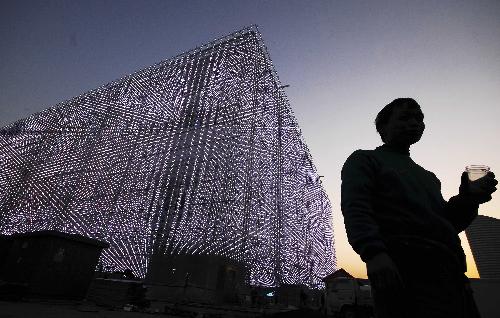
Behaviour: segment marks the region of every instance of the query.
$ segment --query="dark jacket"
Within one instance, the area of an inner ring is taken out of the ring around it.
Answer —
[[[457,256],[465,269],[465,258],[457,235],[467,227],[477,214],[478,205],[460,195],[453,197],[447,202],[442,198],[440,181],[433,173],[426,170],[414,162],[407,153],[401,153],[384,144],[374,150],[356,150],[346,161],[342,170],[341,206],[349,243],[365,262],[378,253],[390,250],[393,243],[407,239],[433,243],[446,249]]]

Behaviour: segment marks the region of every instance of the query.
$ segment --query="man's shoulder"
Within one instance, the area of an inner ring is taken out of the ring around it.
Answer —
[[[376,149],[358,149],[354,151],[353,151],[351,155],[357,154],[366,155],[370,155],[376,152],[378,150]]]
[[[344,168],[349,166],[353,166],[364,165],[369,164],[374,161],[376,156],[375,151],[377,150],[372,150],[358,149],[351,153],[346,160],[344,164]]]
[[[371,150],[363,149],[358,149],[354,151],[351,154],[348,158],[349,161],[349,159],[360,158],[364,158],[376,156],[376,149],[369,149]]]
[[[431,171],[426,169],[420,165],[416,163],[415,164],[418,168],[423,173],[431,177],[439,182],[440,182],[438,178],[435,173]]]
[[[341,173],[341,177],[343,181],[348,180],[355,180],[353,179],[361,180],[360,177],[363,176],[368,176],[372,175],[378,171],[380,167],[380,163],[375,153],[375,150],[358,149],[353,152],[346,160],[342,168]]]

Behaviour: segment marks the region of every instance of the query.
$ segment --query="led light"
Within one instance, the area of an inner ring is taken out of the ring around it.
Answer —
[[[303,284],[312,287],[322,287],[321,279],[335,270],[336,264],[334,249],[331,205],[323,188],[290,106],[256,27],[250,27],[197,49],[152,66],[0,129],[0,233],[7,234],[48,229],[80,234],[109,242],[111,247],[103,251],[99,264],[109,271],[131,269],[138,277],[145,277],[153,253],[175,254],[216,254],[244,263],[249,269],[249,281],[252,285],[275,286],[282,284]]]

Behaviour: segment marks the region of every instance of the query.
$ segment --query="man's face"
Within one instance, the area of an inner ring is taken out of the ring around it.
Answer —
[[[425,128],[425,125],[423,121],[424,116],[420,108],[412,106],[405,105],[395,108],[388,122],[383,129],[385,136],[385,143],[387,144],[399,146],[409,146],[419,141]]]

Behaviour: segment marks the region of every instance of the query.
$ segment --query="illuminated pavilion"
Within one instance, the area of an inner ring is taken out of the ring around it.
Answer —
[[[109,242],[111,246],[103,252],[99,264],[110,270],[130,269],[141,278],[145,276],[153,253],[171,254],[219,255],[244,264],[248,267],[248,280],[252,285],[273,286],[284,284],[301,284],[313,287],[322,285],[321,279],[336,270],[331,206],[260,34],[256,27],[252,26],[92,90],[0,129],[0,233],[7,234],[51,230],[80,234]]]

